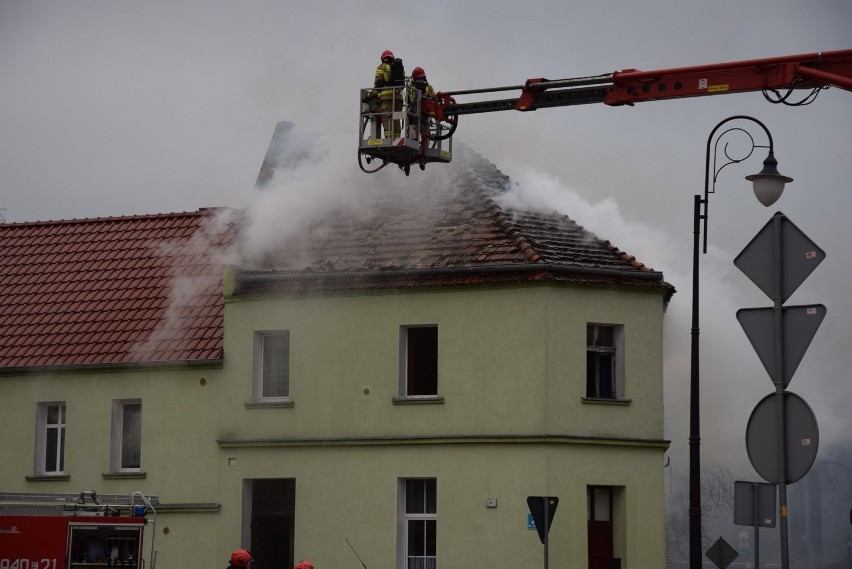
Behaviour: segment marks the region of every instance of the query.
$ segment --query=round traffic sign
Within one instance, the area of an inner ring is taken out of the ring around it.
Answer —
[[[786,478],[785,483],[790,484],[800,480],[810,469],[816,457],[819,444],[819,436],[816,418],[812,410],[802,398],[791,392],[783,391],[784,409],[784,450],[786,461]],[[746,445],[749,458],[757,473],[769,483],[781,483],[781,470],[779,462],[779,426],[777,393],[773,393],[762,399],[755,408],[749,419],[746,434]]]

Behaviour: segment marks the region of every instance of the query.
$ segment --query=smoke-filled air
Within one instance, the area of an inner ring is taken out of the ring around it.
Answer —
[[[359,89],[371,87],[381,51],[391,48],[409,69],[423,67],[437,92],[521,85],[528,79],[585,77],[627,69],[662,69],[851,48],[852,4],[847,0],[675,3],[658,1],[621,4],[548,0],[524,5],[508,1],[364,2],[201,2],[107,3],[88,0],[49,3],[9,0],[0,3],[0,215],[8,222],[130,215],[220,207],[244,210],[240,239],[226,262],[262,266],[275,254],[277,267],[306,268],[305,245],[335,212],[366,212],[385,195],[409,193],[413,212],[426,211],[465,169],[463,148],[494,164],[509,180],[494,188],[494,199],[506,209],[558,211],[656,271],[677,289],[665,313],[665,436],[671,440],[666,473],[672,551],[683,546],[687,461],[694,195],[704,193],[708,136],[717,123],[733,115],[754,116],[772,131],[779,171],[794,179],[776,205],[766,209],[755,200],[745,176],[760,171],[766,150],[722,170],[711,188],[707,254],[701,254],[701,448],[715,517],[707,521],[709,536],[737,536],[725,492],[713,492],[711,481],[759,480],[746,454],[745,431],[751,411],[774,387],[735,317],[738,308],[772,306],[772,302],[731,262],[777,210],[783,212],[826,253],[826,258],[786,304],[825,304],[828,312],[788,389],[806,400],[817,417],[821,437],[816,468],[790,491],[793,506],[816,476],[847,513],[852,501],[852,451],[852,296],[849,292],[852,261],[848,215],[852,210],[852,92],[837,88],[822,90],[810,105],[770,104],[760,92],[644,102],[633,106],[584,105],[527,112],[508,111],[461,116],[455,137],[460,159],[405,173],[392,166],[369,176],[357,164]],[[276,165],[264,169],[264,159],[277,127],[287,131]],[[849,532],[848,519],[832,527],[841,554]],[[803,535],[806,528],[791,526],[791,536]],[[757,144],[766,144],[763,132],[755,130]]]

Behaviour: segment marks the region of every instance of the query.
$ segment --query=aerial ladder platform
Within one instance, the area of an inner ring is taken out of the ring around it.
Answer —
[[[852,49],[647,71],[630,69],[592,76],[552,80],[541,78],[529,79],[523,84],[499,87],[439,92],[432,98],[423,98],[408,83],[395,89],[403,104],[403,111],[385,112],[370,102],[369,89],[361,90],[361,131],[358,151],[361,170],[372,173],[392,162],[408,173],[412,164],[418,164],[422,170],[428,162],[450,162],[452,158],[452,137],[458,127],[458,116],[510,110],[527,112],[545,108],[601,103],[611,106],[634,105],[641,102],[760,91],[769,103],[800,106],[812,103],[822,91],[831,87],[852,91]],[[519,92],[513,97],[459,102],[457,98],[509,91]],[[402,128],[388,137],[380,125],[396,121]],[[379,164],[372,169],[365,167],[363,162]]]

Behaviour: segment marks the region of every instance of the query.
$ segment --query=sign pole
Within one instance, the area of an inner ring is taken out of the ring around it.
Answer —
[[[558,497],[552,496],[530,496],[526,499],[540,540],[544,546],[544,569],[548,569],[549,557],[549,528],[558,505]]]
[[[773,306],[763,313],[741,310],[737,316],[761,359],[774,384],[775,393],[766,397],[767,404],[774,398],[776,447],[768,465],[749,444],[749,456],[753,464],[758,463],[769,474],[763,475],[766,480],[778,486],[781,568],[789,569],[789,523],[787,495],[787,485],[798,480],[810,469],[816,452],[807,452],[802,448],[811,445],[811,436],[801,437],[791,443],[789,437],[799,437],[799,433],[817,435],[817,427],[811,411],[803,401],[786,391],[787,384],[796,370],[825,313],[824,306],[784,307],[784,303],[825,257],[825,253],[780,212],[777,212],[733,262],[773,301]],[[757,415],[757,407],[751,417]]]
[[[786,484],[787,477],[786,456],[785,408],[784,400],[785,396],[784,371],[783,365],[784,361],[783,326],[782,322],[784,297],[783,275],[782,216],[775,215],[772,219],[773,223],[774,291],[773,299],[774,303],[775,369],[776,404],[778,456],[778,466],[779,478],[778,482],[779,500],[781,563],[782,569],[789,569],[788,515]]]
[[[549,553],[549,541],[548,537],[549,531],[549,525],[548,521],[550,520],[549,513],[549,499],[545,498],[543,501],[544,505],[544,518],[545,522],[543,530],[544,530],[544,569],[548,569]]]
[[[760,556],[759,527],[759,519],[761,510],[759,506],[759,493],[758,489],[759,487],[757,482],[753,482],[752,484],[754,495],[753,501],[754,515],[754,552],[755,568],[759,569],[760,565]]]

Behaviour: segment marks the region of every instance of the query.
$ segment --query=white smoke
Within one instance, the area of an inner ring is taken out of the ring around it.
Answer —
[[[297,255],[302,236],[333,211],[351,209],[363,201],[371,189],[370,178],[358,172],[351,137],[327,136],[304,137],[299,143],[300,154],[294,160],[274,166],[269,181],[255,191],[247,208],[240,241],[241,253],[246,261],[259,260],[272,251],[288,249]]]
[[[674,285],[677,290],[668,307],[664,322],[664,364],[666,435],[672,442],[670,453],[673,468],[683,474],[687,468],[691,311],[692,234],[674,235],[660,227],[635,219],[624,213],[614,198],[606,197],[597,202],[589,201],[552,174],[521,168],[513,173],[513,182],[500,201],[504,207],[543,212],[556,211],[569,217],[600,238],[606,240],[647,266],[663,272],[666,281]],[[770,385],[768,381],[753,379],[762,369],[756,357],[748,358],[749,343],[735,319],[736,310],[744,305],[738,289],[743,288],[732,262],[735,253],[714,248],[711,244],[706,255],[701,255],[701,366],[702,450],[703,460],[724,462],[736,473],[749,473],[750,469],[745,452],[744,433],[751,410]],[[745,362],[738,362],[737,354],[746,354]]]
[[[407,177],[396,165],[391,163],[371,174],[360,171],[352,137],[336,133],[306,136],[286,127],[278,129],[263,167],[258,185],[247,208],[238,245],[243,263],[250,265],[275,257],[280,264],[291,268],[304,267],[310,260],[303,256],[310,241],[321,239],[325,227],[334,221],[334,216],[345,216],[350,219],[364,219],[384,204],[392,203],[409,213],[433,211],[444,201],[461,190],[460,177],[470,174],[468,159],[474,159],[471,153],[457,147],[451,164],[427,164],[424,172],[414,163]],[[368,164],[362,159],[362,167],[369,172],[381,166],[380,158]]]
[[[167,359],[171,350],[180,352],[192,338],[187,338],[187,330],[197,330],[199,318],[207,316],[208,305],[203,298],[218,294],[221,289],[222,272],[219,268],[234,262],[234,253],[229,244],[229,234],[233,233],[240,218],[238,210],[223,208],[212,211],[210,215],[202,220],[200,227],[187,239],[168,240],[152,245],[152,254],[164,259],[163,264],[168,267],[168,302],[155,330],[142,341],[133,346],[132,351],[135,360]]]

